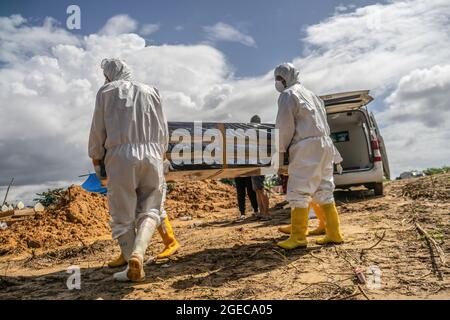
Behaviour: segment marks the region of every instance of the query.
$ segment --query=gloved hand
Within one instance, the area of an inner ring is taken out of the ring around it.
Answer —
[[[168,174],[172,169],[173,171],[173,168],[169,160],[167,159],[166,158],[163,162],[163,169],[164,175]]]
[[[102,179],[101,170],[101,165],[95,165],[94,168],[95,172],[97,176],[100,180]]]
[[[343,171],[343,168],[341,164],[336,164],[336,168],[339,175],[342,175]]]
[[[94,165],[94,169],[97,176],[100,180],[104,180],[107,179],[106,174],[106,172],[104,166],[100,163],[95,163]]]

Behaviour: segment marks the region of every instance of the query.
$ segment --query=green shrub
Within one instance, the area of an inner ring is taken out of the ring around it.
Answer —
[[[441,168],[429,168],[423,171],[425,175],[429,176],[437,174],[449,173],[450,171],[450,166],[445,166]]]
[[[54,189],[48,189],[48,191],[40,193],[37,193],[38,198],[33,199],[33,201],[39,202],[46,207],[57,202],[64,194],[64,189],[62,188],[58,188]]]

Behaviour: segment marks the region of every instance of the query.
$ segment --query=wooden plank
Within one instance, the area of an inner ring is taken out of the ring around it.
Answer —
[[[262,167],[241,167],[237,168],[210,169],[196,170],[191,170],[173,171],[169,172],[166,176],[166,181],[178,181],[183,180],[187,181],[192,180],[202,180],[213,179],[217,180],[225,178],[231,178],[249,176],[255,176],[262,175],[261,171]],[[287,166],[283,166],[280,171],[284,173],[287,172]]]
[[[8,210],[10,211],[0,212],[0,218],[8,217],[13,216],[15,211],[13,210]]]
[[[33,208],[28,209],[16,210],[13,216],[13,218],[25,217],[26,216],[31,216],[35,215],[35,212]]]

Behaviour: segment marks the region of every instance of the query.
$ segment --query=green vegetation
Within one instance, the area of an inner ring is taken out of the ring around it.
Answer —
[[[48,191],[40,193],[37,193],[38,198],[33,199],[33,201],[40,202],[43,206],[47,207],[52,204],[56,203],[64,194],[64,189],[62,188],[58,188],[54,189],[48,189]]]
[[[264,182],[264,186],[266,190],[270,191],[273,187],[280,185],[281,185],[281,180],[278,175],[273,175],[271,176],[267,176]]]
[[[425,175],[429,176],[437,174],[449,173],[450,171],[450,166],[443,166],[445,167],[437,168],[429,168],[423,171]]]
[[[167,194],[169,194],[174,190],[176,183],[174,182],[167,182],[166,186],[166,190]]]
[[[377,223],[382,221],[382,217],[373,215],[370,215],[369,218],[370,220]]]
[[[235,185],[235,180],[231,178],[222,178],[224,179],[220,179],[220,183],[221,182],[225,184],[230,185],[234,187]]]

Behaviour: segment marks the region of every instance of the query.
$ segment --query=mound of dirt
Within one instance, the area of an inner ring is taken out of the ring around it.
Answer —
[[[7,221],[9,225],[7,229],[0,232],[0,255],[11,254],[16,254],[34,249],[43,250],[51,249],[71,243],[110,236],[111,232],[109,224],[110,217],[108,211],[107,197],[101,195],[87,192],[80,187],[73,185],[68,188],[56,204],[50,206],[43,212],[24,220],[16,221],[11,218]],[[210,213],[226,208],[236,207],[235,192],[233,187],[216,181],[201,181],[197,182],[181,182],[170,185],[165,207],[169,217],[174,218],[181,216],[201,217]]]
[[[426,177],[415,179],[415,180],[404,185],[402,190],[404,195],[409,197],[413,199],[419,199],[440,200],[444,201],[450,199],[450,174],[444,174],[440,175]]]
[[[86,239],[104,236],[110,232],[110,228],[108,224],[109,217],[106,197],[97,194],[85,192],[80,186],[70,186],[56,204],[49,206],[45,211],[25,220],[15,222],[14,220],[10,220],[11,225],[5,230],[0,232],[0,254],[13,253],[17,253],[32,249],[47,249]]]
[[[212,212],[218,212],[223,209],[227,209],[237,207],[236,192],[233,187],[215,180],[209,180],[207,181],[185,182],[178,182],[175,184],[169,185],[166,203],[166,210],[168,213],[169,217],[174,218],[186,215],[194,217],[201,217]]]

